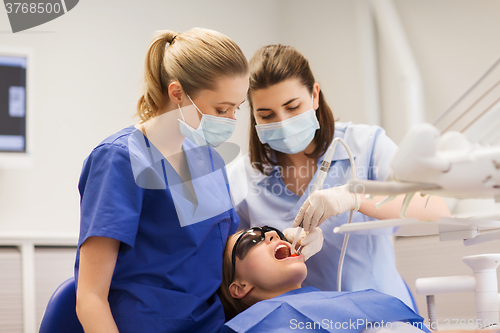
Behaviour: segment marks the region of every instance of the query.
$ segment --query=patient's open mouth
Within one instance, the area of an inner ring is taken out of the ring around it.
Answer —
[[[282,260],[288,258],[290,255],[290,250],[288,246],[284,244],[280,244],[275,248],[274,255],[277,260]]]

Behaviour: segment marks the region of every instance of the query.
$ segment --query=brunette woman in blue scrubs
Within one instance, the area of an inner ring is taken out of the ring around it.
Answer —
[[[231,136],[235,126],[235,111],[244,102],[248,87],[248,63],[241,50],[232,40],[218,32],[204,29],[193,29],[184,33],[177,33],[169,30],[160,32],[149,47],[145,69],[145,91],[138,104],[137,114],[142,121],[107,138],[93,150],[84,163],[79,184],[81,199],[81,228],[75,270],[77,282],[77,314],[86,332],[218,332],[224,322],[224,312],[216,292],[222,280],[222,255],[227,237],[237,229],[238,218],[231,204],[223,160],[213,149]]]

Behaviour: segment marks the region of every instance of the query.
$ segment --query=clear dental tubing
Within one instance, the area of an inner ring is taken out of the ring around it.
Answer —
[[[346,233],[344,236],[344,239],[340,256],[338,265],[337,278],[337,291],[341,291],[341,285],[343,265],[345,257],[348,242],[350,233]],[[337,139],[342,143],[348,154],[351,166],[352,172],[352,179],[356,179],[356,169],[354,160],[350,149],[345,141],[341,139]],[[352,208],[349,213],[348,223],[351,223],[354,211]]]
[[[330,147],[325,155],[324,159],[319,169],[314,183],[313,184],[309,195],[322,188],[332,160],[335,150],[337,143],[339,142],[343,145],[346,150],[348,154],[351,166],[352,176],[353,179],[356,179],[356,169],[354,160],[350,148],[344,140],[340,138],[335,138],[332,143]],[[349,233],[345,233],[344,239],[339,261],[337,275],[337,290],[341,292],[341,281],[343,264],[349,238]],[[301,224],[297,230],[294,240],[292,244],[292,249],[295,249],[296,244],[299,236],[303,229]],[[350,210],[348,222],[351,224],[354,210]],[[301,247],[297,250],[297,254],[300,254]]]

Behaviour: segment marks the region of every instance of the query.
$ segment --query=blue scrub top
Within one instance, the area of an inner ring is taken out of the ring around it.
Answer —
[[[430,332],[424,324],[422,318],[398,299],[372,290],[353,292],[324,292],[312,287],[306,287],[291,291],[274,298],[258,302],[226,323],[220,333],[244,332],[249,333],[308,331],[321,332],[349,332],[356,333],[368,328],[385,328],[389,331],[399,332],[401,328],[410,325],[418,332]]]
[[[309,195],[309,191],[315,179],[315,175],[304,194],[300,197],[285,187],[278,167],[274,167],[268,177],[251,167],[249,158],[247,155],[241,163],[234,163],[227,169],[233,197],[240,220],[240,229],[258,226],[269,225],[282,230],[292,227],[294,219],[302,205]],[[342,290],[351,291],[373,289],[397,297],[413,309],[413,302],[403,279],[396,270],[393,246],[389,235],[359,234],[351,234],[349,240],[344,263],[342,279]],[[336,122],[334,137],[344,138],[354,155],[357,179],[384,180],[390,173],[390,162],[397,149],[395,143],[387,137],[384,130],[380,127]],[[333,234],[333,228],[348,222],[349,212],[325,220],[320,227],[323,231],[324,241],[322,250],[307,260],[308,275],[302,286],[312,286],[327,291],[336,291],[337,269],[344,237],[344,234]],[[323,188],[328,188],[345,184],[353,177],[348,155],[343,146],[338,143]],[[370,221],[375,219],[354,211],[353,222]],[[318,161],[318,168],[323,160],[322,156]],[[298,170],[299,174],[308,170]]]
[[[75,277],[78,278],[80,247],[88,237],[99,236],[117,239],[121,244],[110,288],[109,301],[113,316],[121,333],[128,332],[218,332],[224,322],[223,308],[216,292],[222,280],[222,257],[227,237],[237,229],[238,218],[231,204],[223,159],[213,150],[206,147],[198,147],[188,140],[184,141],[183,147],[190,170],[195,196],[191,194],[175,171],[140,131],[131,126],[106,139],[94,149],[84,163],[79,184],[81,199],[81,225],[78,251],[75,266]]]

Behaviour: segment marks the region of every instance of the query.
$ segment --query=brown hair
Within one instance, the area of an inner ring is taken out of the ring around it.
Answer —
[[[253,107],[251,97],[251,92],[257,90],[267,88],[289,79],[298,79],[308,90],[312,94],[315,81],[314,77],[307,60],[301,53],[291,46],[277,45],[270,45],[263,47],[256,52],[250,60],[250,83],[248,95],[248,99],[250,107],[250,141],[249,145],[251,164],[262,173],[267,174],[271,166],[278,164],[273,153],[276,152],[267,144],[262,144],[259,139],[255,128],[256,122],[253,113]],[[313,141],[315,145],[314,151],[306,156],[316,159],[325,153],[333,139],[335,122],[330,108],[326,102],[322,92],[320,90],[319,97],[319,106],[316,111],[316,115],[320,124],[320,129],[316,131]]]
[[[160,31],[149,47],[145,61],[144,92],[138,101],[136,115],[145,121],[158,115],[168,97],[167,93],[168,85],[173,81],[178,81],[186,94],[193,96],[201,89],[215,89],[215,80],[222,76],[234,77],[248,73],[248,63],[243,53],[236,43],[224,35],[216,31],[198,28],[194,28],[184,33],[179,33],[169,30]]]
[[[231,319],[238,314],[248,308],[248,306],[244,304],[242,300],[233,298],[229,290],[229,287],[232,282],[231,279],[232,268],[231,255],[232,247],[230,250],[228,245],[231,237],[237,237],[246,230],[243,230],[234,234],[228,238],[223,254],[223,276],[221,285],[218,290],[218,293],[222,303],[227,321]]]

